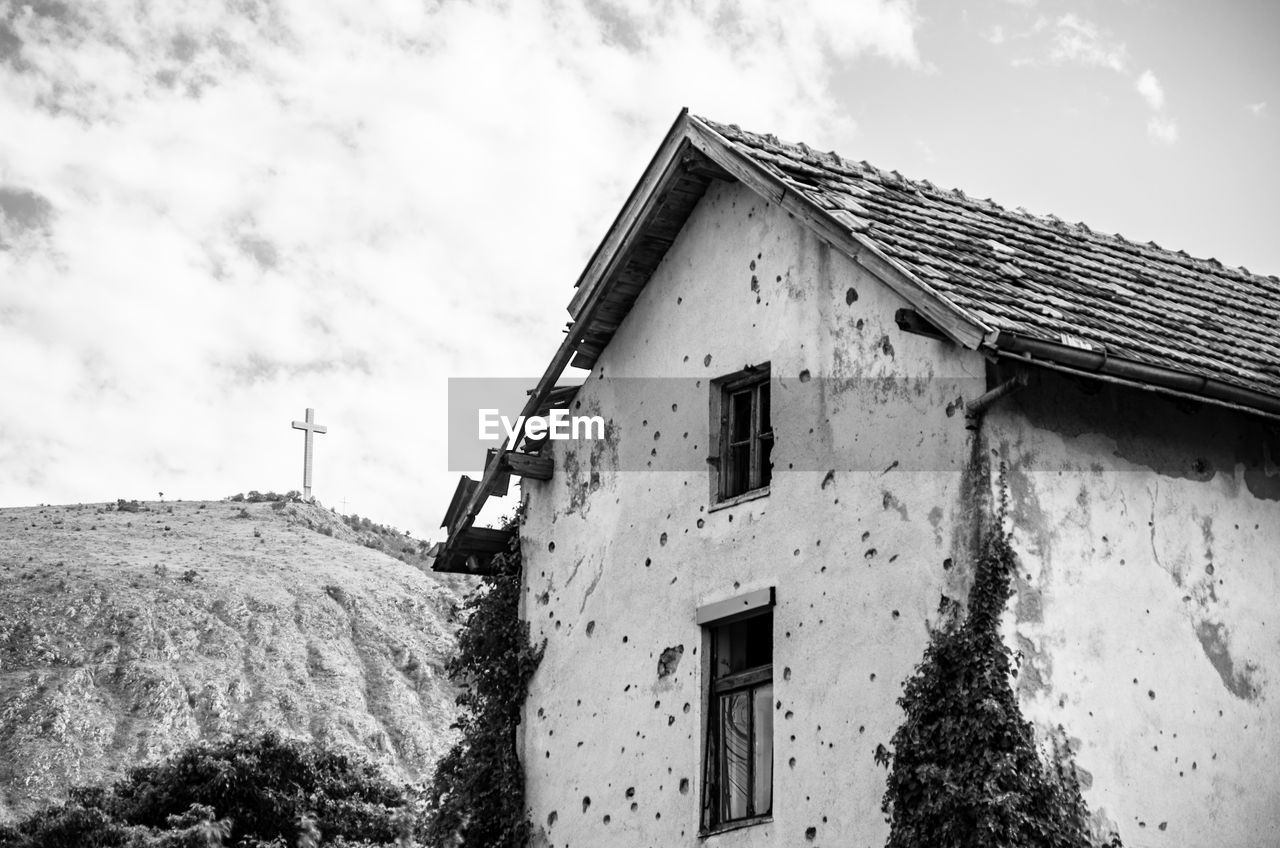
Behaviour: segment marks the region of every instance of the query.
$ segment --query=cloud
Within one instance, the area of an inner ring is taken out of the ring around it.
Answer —
[[[1155,141],[1167,145],[1173,145],[1178,139],[1178,129],[1176,124],[1172,119],[1159,115],[1155,115],[1150,118],[1147,124],[1147,132],[1149,137]]]
[[[1054,23],[1050,56],[1053,61],[1063,63],[1072,63],[1090,67],[1102,67],[1118,72],[1124,72],[1128,64],[1127,50],[1124,44],[1110,39],[1093,23],[1077,16],[1072,12],[1058,18]]]
[[[1052,21],[1039,17],[1029,31],[1013,35],[1011,39],[1019,40],[1048,33],[1049,42],[1041,48],[1047,51],[1048,61],[1053,64],[1105,69],[1128,78],[1131,61],[1126,46],[1092,22],[1069,12]],[[1165,91],[1152,69],[1146,69],[1134,79],[1134,87],[1153,114],[1147,120],[1147,133],[1152,140],[1168,146],[1177,142],[1178,130],[1175,121],[1164,113]],[[1016,68],[1035,66],[1044,62],[1025,55],[1012,58],[1011,65]],[[997,45],[1007,39],[1002,29],[997,27],[988,40]]]
[[[1136,89],[1152,110],[1158,111],[1162,109],[1164,104],[1164,92],[1158,80],[1149,68],[1141,74],[1136,83]]]
[[[710,4],[676,0],[655,4],[601,0],[447,3],[412,0],[170,0],[112,0],[98,4],[30,4],[11,14],[0,45],[0,243],[0,310],[0,361],[24,364],[0,369],[0,397],[23,399],[0,407],[0,490],[8,504],[146,496],[217,497],[241,490],[297,487],[299,445],[288,424],[310,405],[330,431],[316,445],[316,495],[394,524],[424,530],[441,514],[455,480],[445,473],[444,387],[447,376],[538,376],[555,346],[576,277],[680,106],[793,137],[846,135],[852,128],[830,87],[834,68],[867,58],[922,70],[914,5],[902,0],[827,0],[796,10],[757,0]]]
[[[1254,103],[1246,104],[1246,108],[1254,117],[1261,117],[1266,114],[1267,106],[1267,102],[1256,102]]]

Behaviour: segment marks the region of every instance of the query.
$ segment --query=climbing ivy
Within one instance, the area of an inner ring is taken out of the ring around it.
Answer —
[[[886,848],[1090,848],[1089,810],[1082,797],[1069,749],[1056,739],[1049,755],[1037,746],[1032,725],[1023,718],[1011,683],[1012,655],[999,633],[999,619],[1011,592],[1016,559],[1003,525],[1008,500],[1002,497],[996,518],[985,535],[963,622],[956,616],[934,632],[923,657],[898,700],[906,719],[892,737],[892,753],[882,747],[876,751],[877,762],[890,767],[882,808],[889,816],[890,834]],[[1119,837],[1111,835],[1105,845],[1120,846]]]
[[[526,815],[523,770],[516,750],[517,728],[531,678],[542,657],[543,648],[531,645],[527,623],[519,619],[521,560],[517,538],[509,552],[495,556],[492,571],[465,603],[466,618],[459,634],[458,650],[447,667],[451,679],[463,689],[457,700],[462,712],[453,727],[461,731],[461,738],[439,762],[428,795],[428,844],[464,848],[516,848],[527,843],[531,827]]]

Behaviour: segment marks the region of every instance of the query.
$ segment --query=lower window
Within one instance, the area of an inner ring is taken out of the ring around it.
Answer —
[[[772,809],[773,755],[772,608],[726,623],[709,624],[711,667],[706,747],[702,827],[706,830],[769,815]]]

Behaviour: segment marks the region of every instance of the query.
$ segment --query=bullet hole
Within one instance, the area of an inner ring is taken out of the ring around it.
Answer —
[[[589,796],[584,796],[582,800],[582,810],[584,814],[587,811],[591,804],[591,800]]]
[[[1205,571],[1207,575],[1213,575],[1215,571],[1215,566],[1211,563],[1205,566]]]
[[[1167,830],[1168,823],[1167,821],[1163,821],[1159,823],[1158,828],[1161,832]]]
[[[858,300],[858,294],[853,287],[849,287],[847,290],[845,295],[846,305],[851,305]]]
[[[650,567],[652,562],[650,558],[646,557],[645,562],[644,564],[646,568]]]
[[[611,821],[611,816],[607,814],[602,817],[603,824],[608,825]]]
[[[874,548],[869,548],[864,554],[864,558],[868,560],[873,559],[877,554],[877,550]]]
[[[891,614],[892,618],[897,620],[900,616],[900,612],[897,610],[893,610]]]
[[[865,725],[859,726],[858,730],[859,734],[863,734],[865,731]]]
[[[708,353],[704,358],[704,367],[709,366],[712,360],[712,356]]]
[[[788,766],[794,770],[796,763],[796,757],[791,757],[788,761]]]
[[[548,552],[554,552],[556,546],[555,545],[554,541],[550,541],[548,544]]]
[[[663,532],[660,536],[659,543],[660,541],[660,546],[665,546],[668,540],[668,536],[666,532]]]
[[[870,681],[873,682],[876,680],[876,674],[871,672],[870,677]]]
[[[549,592],[545,591],[536,596],[537,601],[539,605],[547,605],[549,602]]]
[[[794,713],[790,709],[784,713],[784,719],[789,720],[793,718]]]
[[[943,560],[943,570],[950,570],[953,566],[953,561],[950,557]]]
[[[660,435],[661,437],[660,431],[655,431],[653,438],[656,441],[660,440]]]
[[[558,819],[558,812],[554,810],[548,814],[547,819],[547,824],[548,828],[552,827]]]
[[[835,476],[835,470],[832,469],[827,472],[822,481],[821,485],[821,489],[825,490],[830,485],[834,482]]]
[[[789,681],[791,677],[791,669],[788,667],[784,667],[783,676],[784,681]]]
[[[751,277],[750,286],[750,291],[757,293],[760,291],[759,281],[757,276],[754,273]]]
[[[1149,699],[1154,700],[1155,698],[1155,694],[1153,690],[1149,690],[1148,695]]]
[[[705,525],[705,519],[699,518],[696,523],[697,529],[702,529]]]
[[[622,642],[625,644],[629,641],[629,637],[625,634],[622,638]]]
[[[816,827],[811,826],[805,829],[805,837],[807,841],[812,841],[816,839],[817,830]]]
[[[686,714],[690,712],[691,708],[691,704],[687,702],[682,706],[682,712],[686,713]]]
[[[658,679],[662,679],[667,677],[674,673],[677,669],[684,652],[684,646],[682,644],[672,647],[668,647],[663,650],[659,658],[657,668]]]
[[[676,719],[674,715],[669,715],[667,722],[669,727],[675,723]]]
[[[680,794],[688,794],[690,785],[690,782],[688,778],[681,778],[679,785],[679,790]]]
[[[756,270],[756,262],[755,260],[751,260],[749,264],[749,270],[753,271]]]
[[[870,536],[870,531],[864,531],[860,538],[864,542],[868,540]]]
[[[810,381],[811,377],[810,371],[807,369],[803,369],[799,374],[799,379],[801,383],[806,383]]]
[[[625,790],[624,797],[629,799],[635,796],[635,787],[629,787]]]
[[[793,552],[793,557],[798,557],[800,554],[800,549],[796,548]]]

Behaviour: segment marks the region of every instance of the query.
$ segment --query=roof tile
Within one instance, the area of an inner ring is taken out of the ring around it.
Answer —
[[[859,162],[707,120],[698,119],[722,135],[734,149],[756,161],[852,230],[859,230],[893,260],[926,283],[958,309],[994,328],[1047,340],[1103,347],[1112,354],[1212,378],[1280,397],[1280,279],[1225,266],[1215,259],[1196,259],[1185,253],[1095,232],[1085,225],[1000,207],[990,199],[978,199]]]

